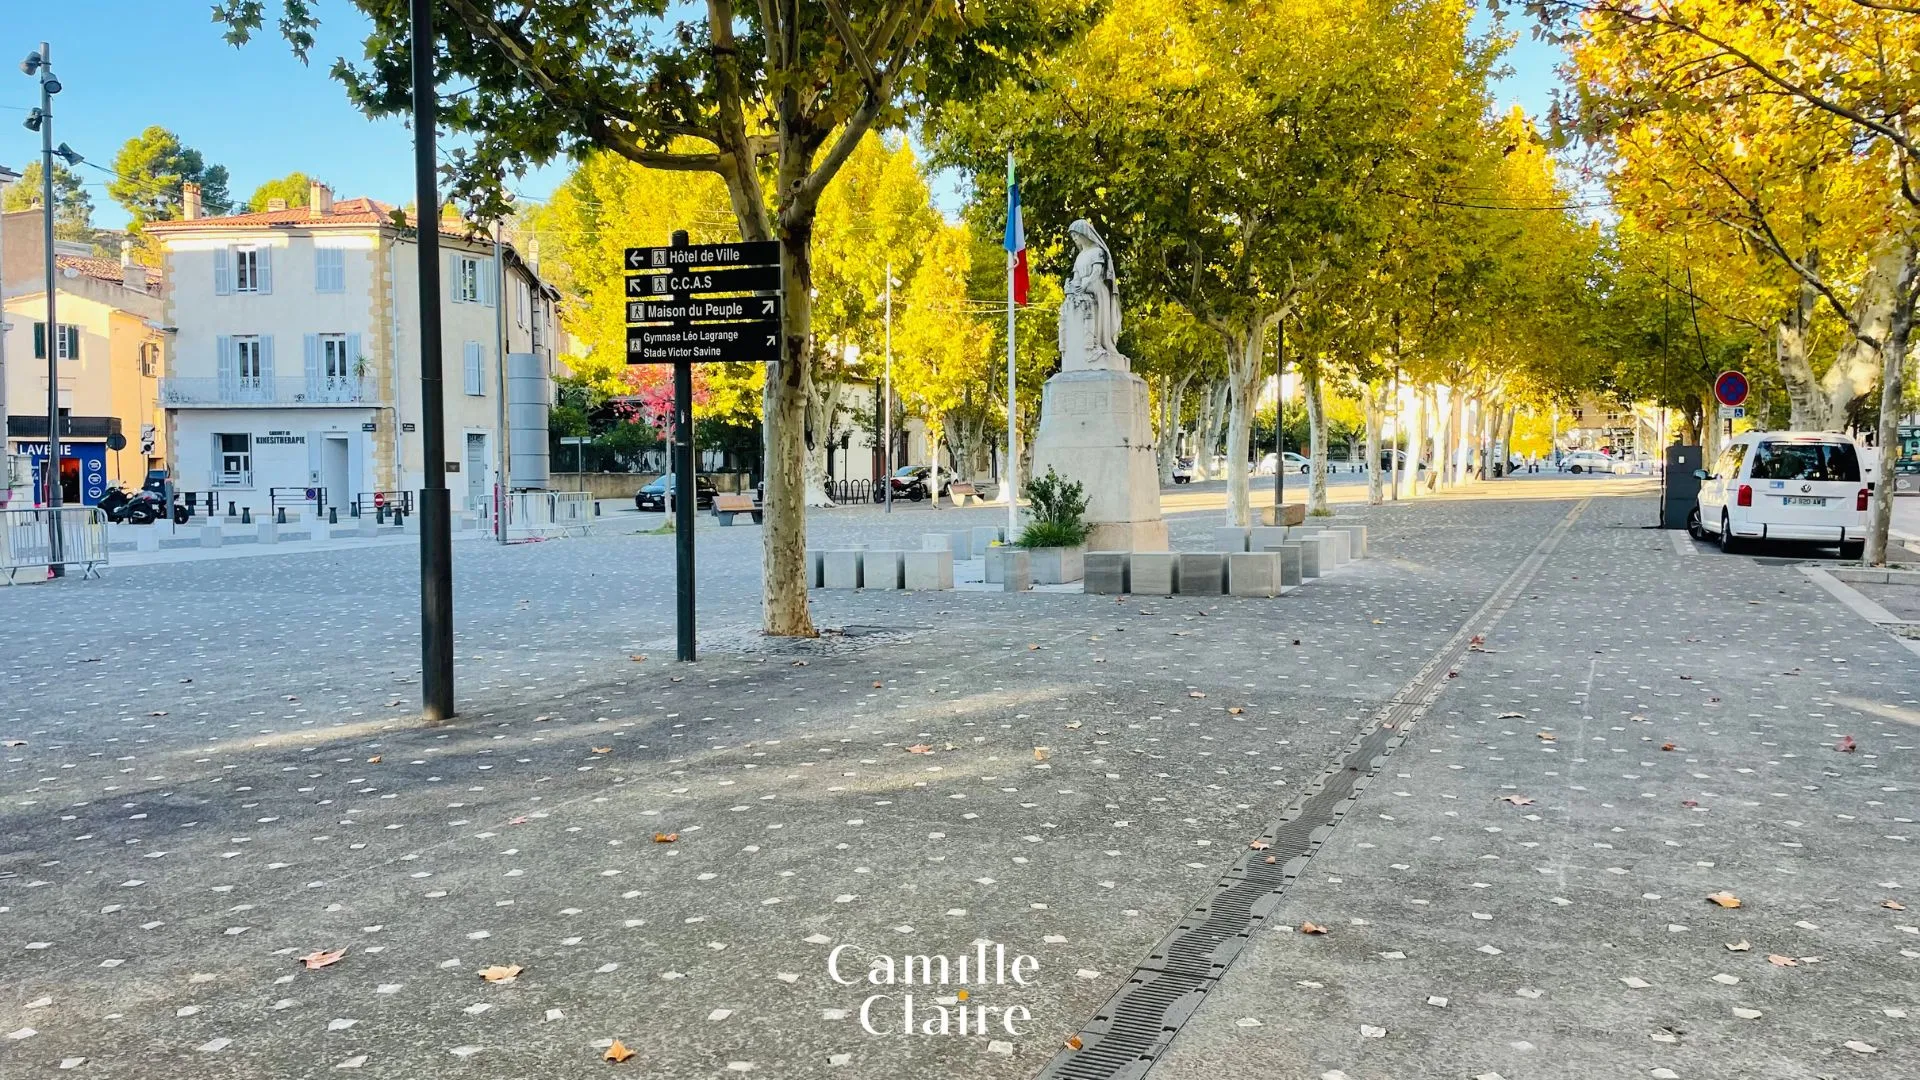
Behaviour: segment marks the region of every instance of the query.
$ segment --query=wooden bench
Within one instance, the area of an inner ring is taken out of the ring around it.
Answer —
[[[948,487],[948,493],[958,507],[967,507],[973,500],[981,498],[971,482],[964,481],[952,482]]]
[[[750,514],[754,523],[759,525],[762,521],[762,511],[751,496],[735,494],[715,494],[712,504],[712,512],[722,526],[732,526],[736,514]]]

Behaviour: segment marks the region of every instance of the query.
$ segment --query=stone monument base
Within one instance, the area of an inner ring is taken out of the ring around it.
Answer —
[[[1089,504],[1084,517],[1092,529],[1086,548],[1096,551],[1163,551],[1168,549],[1168,532],[1160,513],[1158,467],[1150,420],[1149,392],[1144,380],[1128,371],[1106,369],[1061,371],[1046,382],[1032,459],[1033,476],[1044,476],[1050,467],[1062,477],[1082,484]]]

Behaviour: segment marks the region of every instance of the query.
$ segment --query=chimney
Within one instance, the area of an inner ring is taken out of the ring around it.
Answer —
[[[333,194],[330,188],[325,184],[316,180],[310,180],[309,193],[309,215],[316,218],[328,216],[331,212],[333,203]]]
[[[130,240],[122,240],[120,247],[121,255],[120,259],[123,277],[123,285],[127,288],[144,293],[149,292],[149,277],[147,268],[135,262],[133,258],[134,243]]]
[[[270,212],[288,210],[288,201],[284,198],[269,198],[266,209]]]
[[[183,207],[182,216],[183,220],[199,220],[202,216],[201,187],[198,183],[187,182],[182,184],[182,191]]]
[[[120,244],[120,261],[123,271],[133,265],[132,253],[134,245],[130,239],[123,239]]]

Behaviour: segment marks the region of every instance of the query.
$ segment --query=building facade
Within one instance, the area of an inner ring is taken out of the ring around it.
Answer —
[[[155,403],[167,336],[158,282],[125,253],[119,261],[93,257],[88,246],[56,241],[56,330],[48,331],[42,220],[38,209],[8,213],[0,218],[0,292],[4,292],[4,318],[0,320],[0,412],[5,414],[6,483],[0,483],[0,505],[36,505],[46,502],[44,466],[48,443],[48,348],[55,348],[60,421],[62,502],[68,505],[92,505],[115,483],[138,488],[150,468],[161,467],[167,455],[164,421]]]
[[[430,448],[422,444],[417,244],[390,207],[370,199],[334,200],[326,186],[315,183],[307,206],[219,217],[201,216],[197,191],[189,184],[182,219],[147,226],[164,257],[164,323],[177,329],[159,391],[178,489],[213,494],[219,506],[251,507],[256,514],[302,502],[336,507],[344,517],[351,502],[422,487],[428,453],[442,455],[455,508],[478,508],[493,496],[502,427],[502,364],[505,354],[532,353],[553,373],[555,291],[507,244],[498,248],[456,220],[440,222],[445,444]]]

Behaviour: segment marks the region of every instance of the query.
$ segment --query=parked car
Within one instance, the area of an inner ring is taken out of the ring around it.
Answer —
[[[1184,484],[1191,483],[1195,476],[1194,465],[1194,459],[1190,457],[1181,457],[1176,460],[1172,473],[1172,479],[1175,484]]]
[[[1709,470],[1694,470],[1702,482],[1688,530],[1697,540],[1716,536],[1723,551],[1736,552],[1749,540],[1791,540],[1838,546],[1843,558],[1858,559],[1864,550],[1870,490],[1858,445],[1848,435],[1822,432],[1750,432],[1734,437]]]
[[[671,512],[674,508],[673,492],[675,481],[672,473],[658,477],[640,489],[635,496],[636,509],[640,511],[664,511]],[[706,509],[712,506],[717,489],[710,479],[704,476],[695,475],[695,509]]]
[[[1297,453],[1289,451],[1282,454],[1289,470],[1305,474],[1310,470],[1310,460]],[[1265,476],[1273,476],[1275,469],[1275,454],[1269,451],[1261,458],[1254,471],[1254,475]]]
[[[1571,452],[1562,457],[1559,466],[1560,470],[1576,474],[1587,473],[1611,474],[1616,471],[1617,461],[1611,456],[1597,451],[1581,450]]]
[[[931,467],[925,464],[901,466],[889,478],[894,500],[922,501],[928,498]],[[940,492],[942,496],[951,496],[950,486],[959,478],[952,473],[943,469],[941,476]],[[883,493],[875,501],[885,498]]]
[[[1384,471],[1389,472],[1395,467],[1396,456],[1403,475],[1410,471],[1423,471],[1429,467],[1427,462],[1423,461],[1415,463],[1411,457],[1404,451],[1391,448],[1385,448],[1380,451],[1379,467]]]

